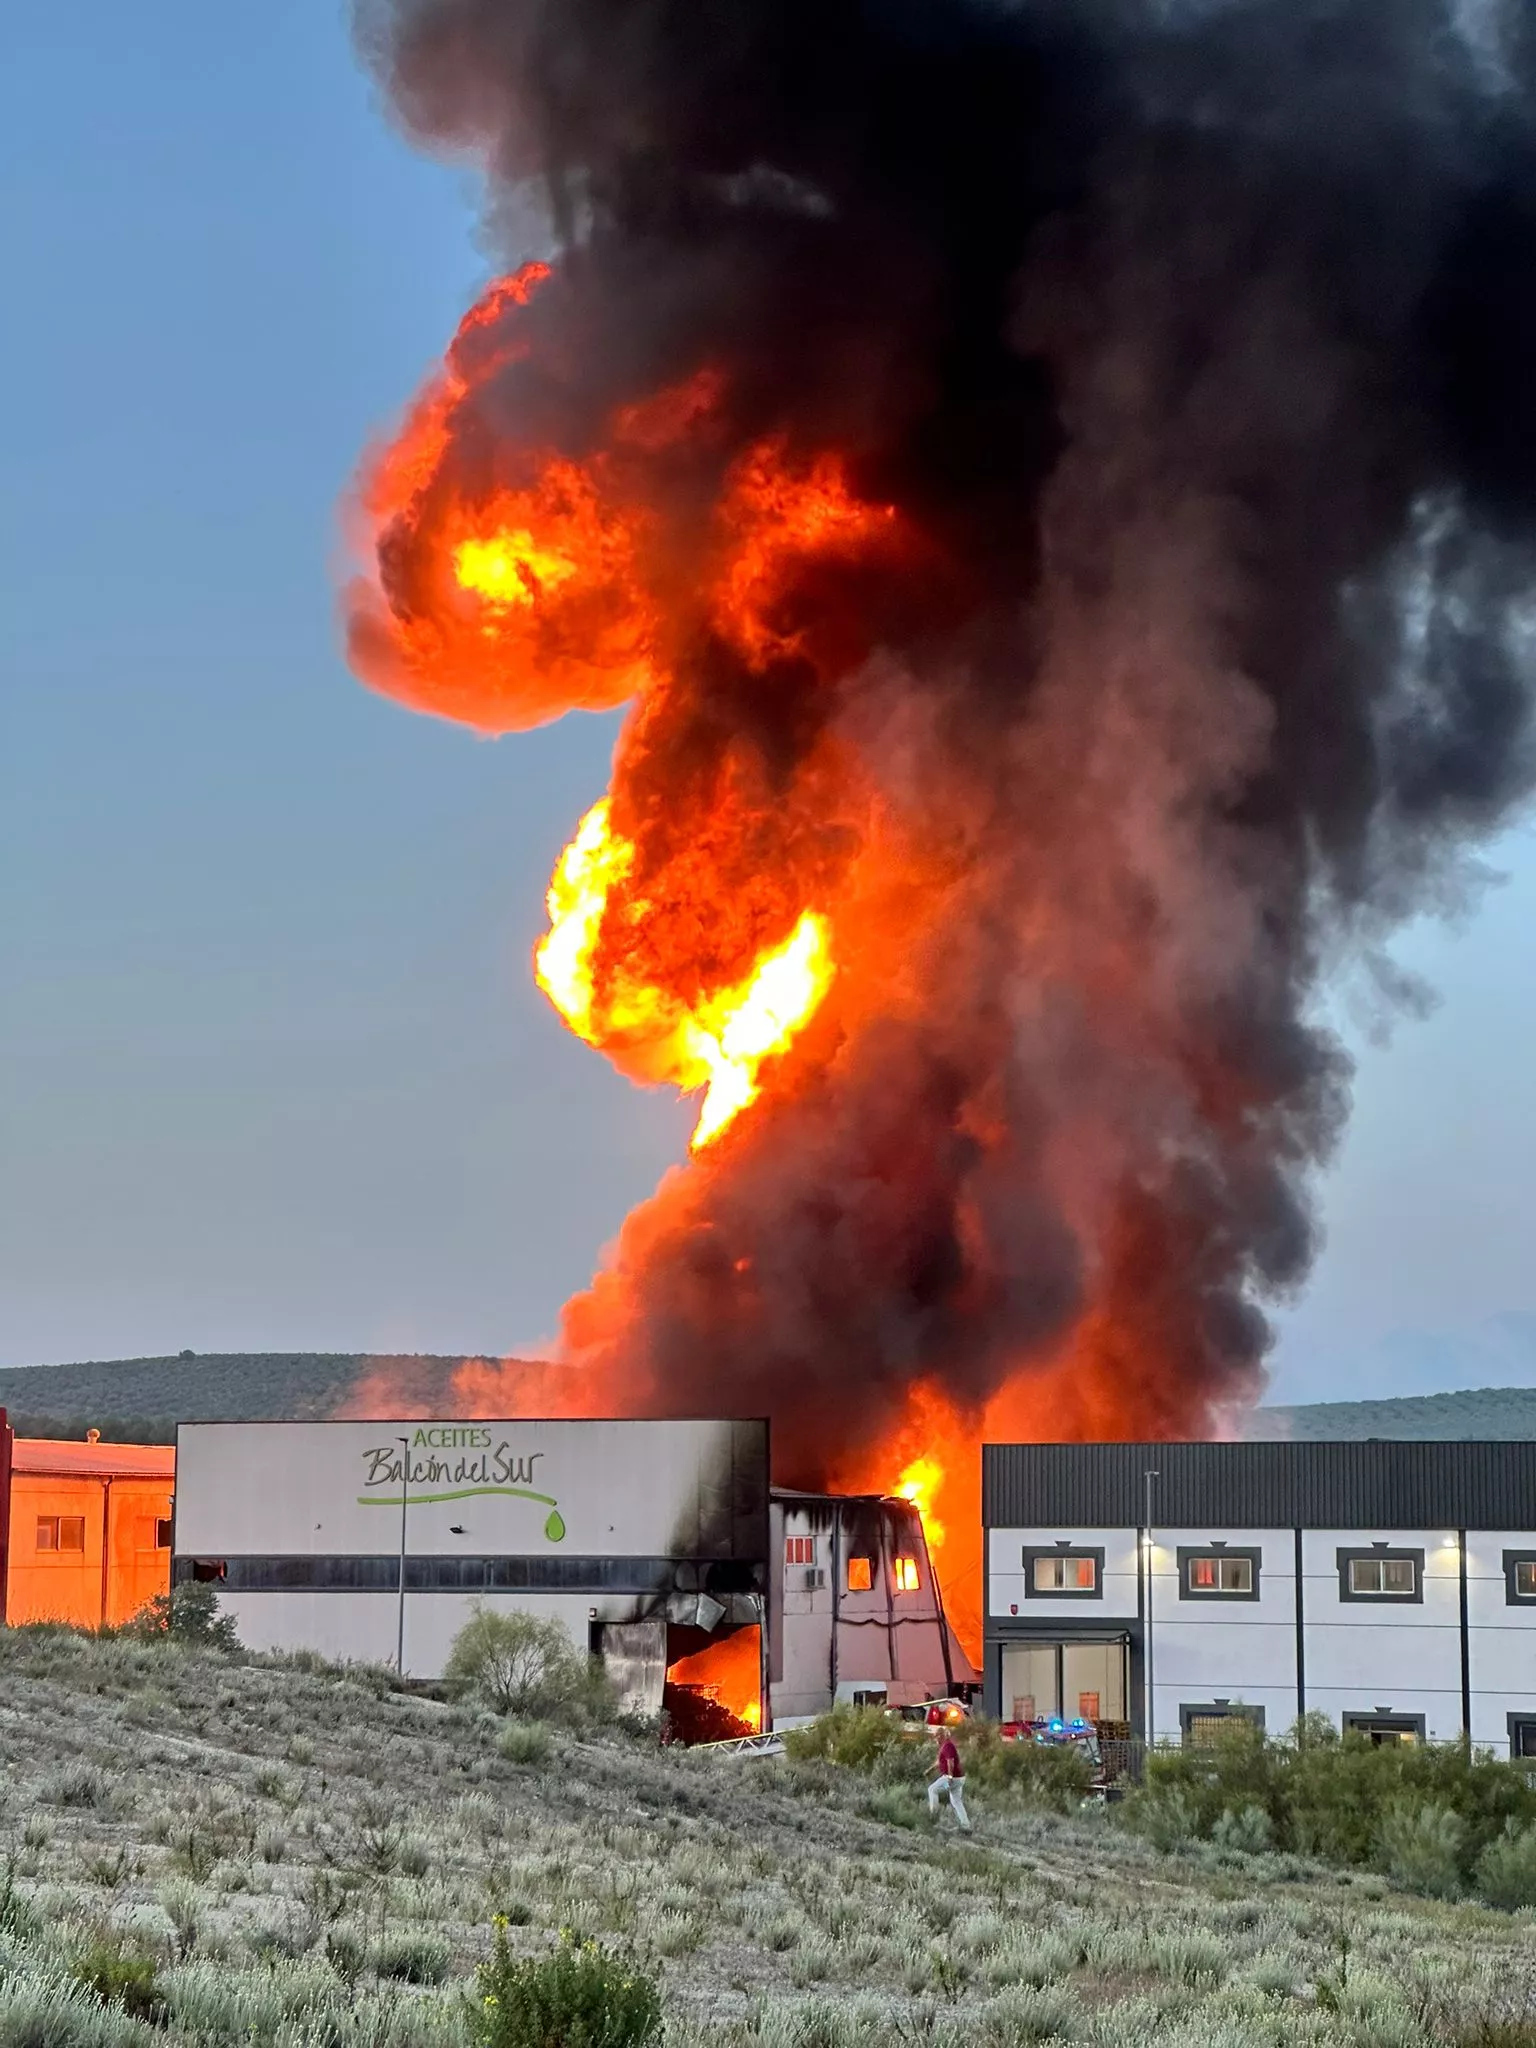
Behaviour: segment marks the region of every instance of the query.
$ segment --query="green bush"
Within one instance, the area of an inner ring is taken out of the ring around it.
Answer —
[[[599,1663],[578,1651],[560,1620],[519,1612],[499,1612],[480,1608],[453,1641],[443,1678],[455,1698],[475,1699],[506,1715],[579,1723],[611,1717],[611,1695]]]
[[[1004,1791],[1030,1803],[1066,1813],[1081,1805],[1091,1788],[1092,1764],[1078,1745],[1004,1741],[995,1722],[973,1719],[955,1732],[968,1782],[990,1791]]]
[[[497,1919],[492,1956],[477,1972],[479,1999],[473,2009],[472,2037],[485,2048],[642,2048],[661,2034],[662,2014],[658,1986],[627,1956],[600,1948],[595,1942],[566,1937],[553,1953],[521,1960],[512,1951],[504,1920]]]
[[[503,1758],[518,1765],[539,1765],[547,1760],[553,1748],[553,1732],[547,1724],[541,1721],[512,1722],[501,1736],[498,1745]]]
[[[158,1984],[156,1964],[151,1958],[129,1954],[108,1941],[98,1940],[76,1957],[70,1970],[73,1980],[106,2004],[117,2006],[132,2017],[154,2022],[166,2016],[166,2000]]]
[[[1201,1836],[1200,1804],[1186,1787],[1177,1783],[1151,1782],[1124,1803],[1120,1814],[1124,1823],[1164,1853],[1172,1853]]]
[[[1403,1889],[1436,1898],[1452,1898],[1461,1890],[1461,1859],[1466,1827],[1459,1814],[1449,1807],[1432,1802],[1418,1803],[1400,1799],[1390,1806],[1381,1821],[1378,1838],[1378,1866],[1393,1883]]]
[[[1488,1843],[1476,1861],[1473,1874],[1474,1887],[1480,1897],[1489,1904],[1511,1911],[1526,1907],[1536,1907],[1536,1825],[1521,1826],[1510,1820],[1501,1834]]]
[[[786,1754],[795,1762],[826,1761],[843,1767],[872,1771],[883,1763],[899,1763],[909,1758],[914,1778],[930,1760],[930,1753],[922,1740],[903,1733],[901,1723],[890,1718],[882,1708],[839,1706],[804,1727],[788,1731],[785,1737]]]
[[[918,1788],[890,1784],[879,1786],[871,1792],[861,1808],[866,1817],[892,1825],[910,1829],[918,1826],[925,1816],[924,1800]]]
[[[1485,1850],[1509,1831],[1536,1824],[1536,1790],[1519,1768],[1462,1744],[1373,1746],[1363,1734],[1340,1735],[1323,1716],[1311,1715],[1280,1739],[1268,1739],[1249,1721],[1234,1716],[1206,1746],[1159,1749],[1147,1757],[1144,1784],[1116,1810],[1123,1822],[1165,1849],[1185,1840],[1211,1840],[1221,1847],[1254,1850],[1269,1827],[1266,1847],[1345,1865],[1382,1868],[1397,1882],[1416,1889],[1447,1884],[1453,1837],[1457,1886],[1465,1882]],[[1432,1808],[1434,1818],[1414,1818]]]
[[[222,1612],[213,1585],[198,1581],[189,1581],[175,1586],[150,1602],[130,1626],[134,1634],[199,1645],[227,1653],[237,1653],[242,1648],[234,1619]]]
[[[1273,1846],[1274,1830],[1267,1808],[1253,1802],[1239,1806],[1228,1806],[1220,1815],[1212,1828],[1211,1839],[1216,1846],[1225,1850],[1248,1854],[1262,1854]]]
[[[377,1946],[372,1957],[373,1968],[379,1977],[417,1985],[440,1985],[448,1978],[452,1954],[445,1943],[428,1935],[406,1931],[385,1938]]]

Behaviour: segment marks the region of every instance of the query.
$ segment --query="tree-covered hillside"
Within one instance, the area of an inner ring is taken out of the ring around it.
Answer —
[[[1373,1439],[1446,1440],[1536,1440],[1536,1387],[1505,1387],[1356,1402],[1337,1402],[1259,1409],[1249,1417],[1244,1433],[1251,1440],[1360,1440]]]
[[[427,1414],[448,1405],[451,1377],[462,1361],[461,1356],[275,1353],[192,1354],[0,1370],[0,1399],[19,1434],[81,1437],[92,1426],[109,1440],[166,1441],[181,1420],[310,1419],[333,1415],[373,1379],[397,1391],[404,1404]]]
[[[423,1414],[450,1409],[452,1376],[463,1360],[457,1355],[326,1353],[182,1354],[174,1356],[0,1369],[0,1403],[21,1435],[81,1436],[92,1426],[109,1440],[168,1441],[177,1420],[308,1419],[331,1416],[359,1399],[359,1389],[388,1387],[392,1398],[379,1404],[383,1412],[402,1406]],[[1248,1418],[1244,1433],[1250,1440],[1485,1439],[1536,1440],[1536,1388],[1516,1386],[1382,1400],[1258,1409]]]

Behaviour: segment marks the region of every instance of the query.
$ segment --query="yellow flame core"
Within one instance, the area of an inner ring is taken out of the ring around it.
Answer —
[[[922,1520],[929,1550],[934,1551],[942,1547],[945,1536],[944,1525],[934,1517],[932,1502],[944,1476],[943,1469],[935,1458],[924,1456],[913,1460],[901,1474],[895,1490],[897,1495],[916,1507]]]
[[[453,552],[454,574],[461,587],[481,597],[486,603],[506,607],[531,607],[544,590],[556,588],[575,574],[577,565],[567,557],[537,543],[528,529],[504,529],[488,537],[465,539]]]
[[[573,1030],[594,1046],[621,1035],[631,1047],[643,1046],[645,1071],[686,1091],[706,1090],[690,1146],[697,1151],[712,1141],[758,1094],[757,1075],[763,1060],[783,1052],[820,1004],[834,975],[827,921],[810,910],[803,913],[786,942],[759,957],[750,975],[735,987],[709,996],[690,1012],[663,990],[617,978],[598,1007],[593,976],[593,959],[610,890],[629,872],[634,848],[611,832],[607,798],[587,812],[556,866],[546,899],[551,928],[535,951],[535,977]]]

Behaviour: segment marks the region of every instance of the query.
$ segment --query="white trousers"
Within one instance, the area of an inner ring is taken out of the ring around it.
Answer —
[[[928,1801],[931,1818],[937,1819],[941,1798],[947,1797],[950,1809],[962,1829],[969,1831],[971,1826],[964,1801],[964,1778],[940,1776],[931,1781],[928,1787]]]

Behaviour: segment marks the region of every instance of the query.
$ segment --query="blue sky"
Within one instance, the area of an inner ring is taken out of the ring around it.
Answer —
[[[351,58],[342,10],[325,0],[273,0],[257,13],[174,0],[146,9],[15,0],[0,27],[0,368],[6,399],[0,486],[0,1365],[181,1349],[511,1349],[534,1346],[630,1206],[684,1148],[689,1112],[631,1088],[561,1030],[526,968],[551,858],[604,781],[613,725],[589,718],[495,745],[405,713],[359,689],[338,657],[333,588],[335,505],[361,447],[413,389],[485,273],[469,174],[417,158],[389,132]],[[1438,1012],[1363,1052],[1349,1146],[1323,1194],[1330,1241],[1306,1301],[1286,1317],[1275,1395],[1297,1399],[1536,1379],[1536,1287],[1529,1235],[1536,845],[1522,832],[1490,856],[1508,875],[1465,930],[1417,929],[1400,950],[1441,989]]]

